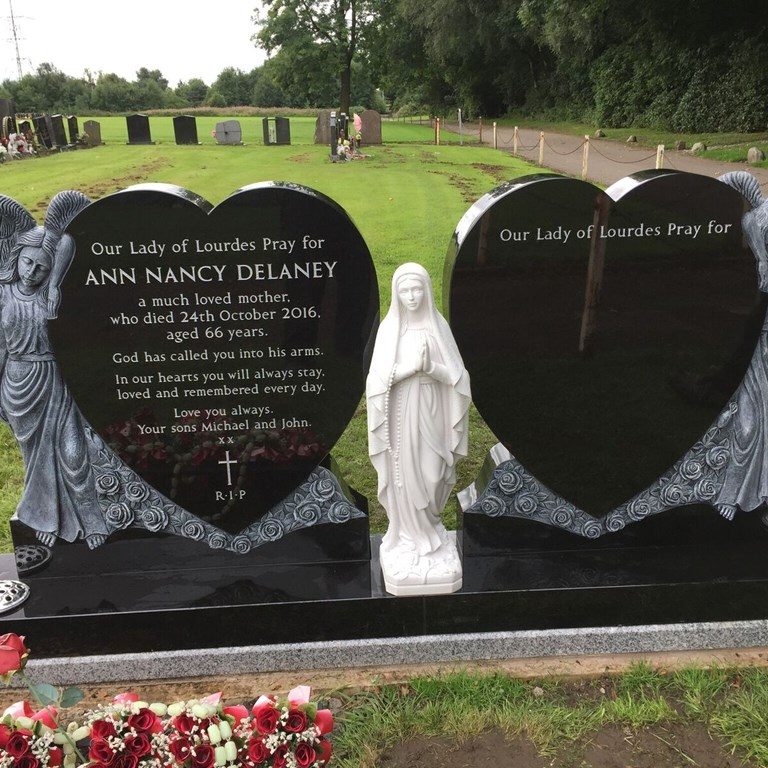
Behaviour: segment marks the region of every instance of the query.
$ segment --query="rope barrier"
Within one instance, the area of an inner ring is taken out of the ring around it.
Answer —
[[[537,149],[539,145],[538,141],[534,144],[530,146],[527,146],[523,144],[518,140],[518,149],[528,150],[532,150]]]
[[[634,160],[621,160],[607,156],[598,148],[594,142],[590,144],[592,149],[604,158],[612,162],[620,164],[635,164],[643,162],[656,157],[656,152],[652,153],[645,157]]]
[[[559,151],[552,146],[545,138],[543,143],[553,152],[558,155],[563,156],[568,156],[573,154],[581,150],[586,143],[584,139],[577,147],[570,151],[564,152]]]

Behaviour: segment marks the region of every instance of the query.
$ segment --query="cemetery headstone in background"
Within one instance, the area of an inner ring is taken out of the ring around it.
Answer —
[[[41,115],[33,117],[33,123],[38,145],[48,149],[52,148],[53,144],[49,126],[49,121],[46,115]]]
[[[67,117],[67,126],[70,140],[70,144],[74,145],[77,144],[80,135],[79,130],[79,126],[78,121],[76,116],[71,115]]]
[[[216,123],[215,138],[218,144],[227,145],[238,145],[242,144],[242,129],[239,121],[235,120],[227,120]]]
[[[128,136],[128,145],[145,145],[154,143],[151,138],[151,134],[149,120],[148,116],[142,114],[126,115],[126,120]]]
[[[173,118],[173,122],[175,141],[177,145],[184,145],[191,144],[195,145],[199,143],[195,116],[187,115],[178,115]]]
[[[67,137],[64,124],[64,119],[61,114],[57,114],[50,117],[50,130],[54,146],[61,148],[68,146],[69,143]]]
[[[360,115],[362,123],[361,131],[362,137],[362,143],[365,145],[378,145],[382,144],[382,125],[381,116],[377,111],[370,109],[366,109]]]
[[[331,110],[319,110],[316,122],[314,136],[314,143],[329,145],[331,140],[330,118],[331,114]]]
[[[16,132],[13,118],[9,116],[2,117],[2,132],[3,138],[8,138],[10,134]]]
[[[25,134],[25,135],[33,130],[32,123],[28,120],[22,120],[18,125],[18,132]]]
[[[100,125],[99,121],[91,120],[84,121],[84,131],[88,137],[88,143],[92,146],[100,146],[102,143]]]
[[[28,486],[12,526],[15,547],[32,547],[36,529],[60,536],[45,569],[32,577],[31,614],[91,612],[106,604],[123,611],[233,600],[240,591],[255,599],[312,599],[369,594],[369,534],[364,501],[355,508],[332,473],[320,466],[354,413],[364,387],[364,352],[379,312],[375,271],[365,242],[343,210],[322,195],[298,186],[265,183],[238,191],[214,209],[193,193],[165,185],[144,185],[101,199],[83,210],[69,226],[76,253],[62,286],[59,318],[49,324],[58,366],[87,427],[82,427],[66,401],[42,418],[48,444],[27,465]],[[62,485],[55,532],[38,522],[40,513],[30,499],[51,483]],[[88,465],[76,468],[78,504],[70,507],[64,464],[74,449]],[[101,512],[85,516],[92,501]]]
[[[265,145],[290,145],[290,122],[288,118],[278,116],[276,117],[266,117],[262,119],[263,133],[263,141]]]

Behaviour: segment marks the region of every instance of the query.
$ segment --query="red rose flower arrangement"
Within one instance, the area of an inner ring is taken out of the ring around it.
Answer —
[[[137,768],[141,765],[156,765],[155,760],[166,751],[165,725],[162,718],[166,713],[165,705],[141,702],[136,694],[124,693],[114,698],[111,706],[90,714],[90,724],[91,739],[88,753],[89,765],[98,768]]]
[[[140,702],[135,694],[120,694],[109,708],[95,714],[91,720],[90,768],[155,768],[159,765],[172,768],[322,768],[330,760],[332,748],[327,738],[333,727],[333,718],[329,710],[320,710],[309,700],[310,688],[303,686],[292,690],[285,701],[262,696],[249,712],[245,706],[223,707],[219,693],[201,700],[175,703],[169,706]]]
[[[20,701],[7,708],[0,719],[0,765],[16,768],[75,768],[77,761],[75,746],[77,742],[88,738],[89,728],[72,722],[66,732],[57,729],[57,710],[51,706],[35,711],[27,701]]]
[[[329,710],[318,710],[316,704],[310,701],[310,687],[302,686],[293,689],[285,699],[261,696],[250,711],[243,706],[224,707],[219,692],[205,699],[171,704],[141,702],[136,694],[126,692],[115,697],[109,706],[86,713],[84,726],[72,721],[66,729],[58,724],[58,708],[72,706],[82,700],[83,692],[74,687],[61,690],[44,683],[32,683],[25,678],[23,669],[29,654],[23,637],[13,634],[0,635],[0,679],[7,684],[15,674],[24,682],[41,709],[36,711],[25,700],[12,705],[0,717],[0,768],[168,768],[325,768],[331,757],[332,747],[327,737],[333,729],[333,716]]]

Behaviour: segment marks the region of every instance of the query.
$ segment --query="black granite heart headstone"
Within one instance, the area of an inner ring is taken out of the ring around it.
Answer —
[[[749,363],[765,311],[758,291],[755,259],[745,244],[740,222],[746,206],[739,192],[714,179],[674,172],[648,172],[623,180],[605,193],[586,182],[550,175],[529,177],[500,187],[473,206],[458,225],[446,264],[444,305],[472,382],[474,402],[489,426],[527,470],[561,496],[593,515],[602,515],[650,485],[702,436],[735,391]]]
[[[364,389],[364,352],[378,315],[378,293],[374,267],[365,241],[343,210],[325,196],[291,183],[263,183],[240,190],[214,208],[191,192],[165,185],[140,185],[97,201],[76,217],[69,227],[77,252],[63,284],[59,317],[49,325],[62,374],[87,421],[127,466],[180,507],[232,534],[243,529],[300,485],[330,450],[349,422]]]

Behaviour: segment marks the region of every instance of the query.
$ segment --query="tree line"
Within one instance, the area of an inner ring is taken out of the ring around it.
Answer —
[[[356,0],[265,0],[254,12],[253,42],[270,53],[266,63],[246,73],[229,66],[209,85],[195,78],[171,88],[159,71],[140,68],[133,82],[109,73],[72,78],[48,63],[17,81],[5,80],[0,88],[23,111],[117,111],[195,106],[334,107],[349,111],[351,104],[408,113],[446,114],[460,107],[469,116],[499,116],[512,112],[588,122],[601,126],[655,127],[684,131],[767,130],[768,122],[768,21],[751,0],[684,0],[532,0]]]
[[[44,63],[18,80],[7,79],[0,84],[0,98],[13,99],[19,113],[51,113],[78,114],[139,111],[153,109],[178,109],[203,106],[217,107],[240,106],[305,108],[327,106],[338,101],[338,82],[333,69],[313,69],[305,78],[276,76],[284,59],[277,57],[248,72],[232,67],[224,68],[209,86],[201,78],[191,78],[172,87],[159,70],[141,67],[132,81],[113,73],[85,74],[79,78],[64,73],[51,63]],[[355,62],[354,94],[355,103],[384,111],[386,106],[361,65]]]
[[[357,62],[394,110],[440,114],[461,107],[469,116],[498,116],[512,112],[583,121],[607,127],[626,126],[670,128],[683,131],[768,130],[768,21],[753,0],[642,0],[456,0],[323,0],[311,4],[304,0],[264,0],[255,13],[257,43],[294,64],[294,75],[306,71],[305,62],[321,55],[338,72],[341,107],[349,106]]]

